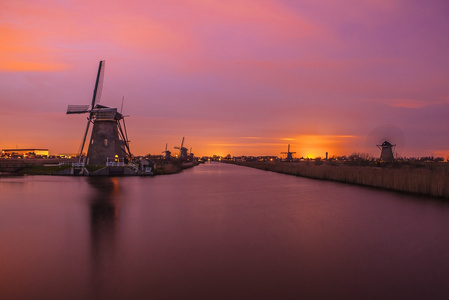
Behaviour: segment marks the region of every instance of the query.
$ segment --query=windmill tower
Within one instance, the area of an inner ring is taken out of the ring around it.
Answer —
[[[105,165],[108,160],[119,160],[123,162],[130,160],[132,156],[129,147],[129,142],[124,121],[124,116],[116,110],[118,108],[112,108],[98,104],[101,94],[102,83],[104,75],[104,71],[105,62],[100,60],[91,105],[69,105],[66,114],[88,114],[87,120],[87,124],[80,151],[80,158],[79,162],[81,162],[83,150],[91,122],[93,125],[85,163],[91,165]]]
[[[166,160],[170,160],[171,158],[171,152],[167,149],[168,143],[166,143],[165,151],[161,152],[164,153],[165,153],[165,155],[164,159]]]
[[[286,152],[281,152],[281,154],[287,154],[287,156],[285,160],[286,161],[290,162],[294,160],[293,159],[292,154],[296,154],[296,152],[290,152],[290,144],[288,144],[288,151]]]
[[[174,147],[174,149],[179,149],[180,151],[180,155],[179,157],[181,161],[183,161],[187,160],[187,153],[188,149],[184,147],[183,146],[184,142],[184,138],[183,136],[182,142],[180,147]]]
[[[393,147],[397,146],[395,145],[393,145],[389,142],[388,141],[384,141],[381,145],[377,145],[377,146],[381,151],[380,160],[384,162],[393,162],[394,160],[393,151]]]

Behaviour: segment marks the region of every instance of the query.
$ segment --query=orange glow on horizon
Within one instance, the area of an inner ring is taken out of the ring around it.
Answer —
[[[69,69],[68,65],[61,63],[47,63],[31,61],[0,61],[0,70],[8,72],[20,72],[24,71],[39,72],[46,72],[59,71]]]
[[[9,124],[2,131],[0,149],[20,146],[48,148],[52,154],[75,153],[80,146],[86,122],[86,115],[66,117],[65,112],[68,104],[90,104],[98,60],[107,60],[101,104],[118,108],[125,96],[126,126],[134,155],[161,155],[167,143],[171,152],[185,135],[187,147],[197,156],[221,155],[244,156],[286,156],[288,143],[294,158],[350,155],[356,152],[379,156],[376,142],[369,141],[370,132],[388,122],[400,127],[407,139],[405,146],[396,141],[398,153],[404,156],[448,156],[444,112],[449,106],[446,69],[448,63],[444,45],[447,41],[445,4],[437,1],[426,6],[429,13],[422,14],[416,4],[404,6],[386,1],[342,1],[337,14],[334,7],[323,5],[326,1],[311,2],[306,5],[292,1],[260,0],[198,1],[152,1],[134,0],[130,2],[84,1],[78,2],[50,0],[42,1],[1,1],[0,40],[0,86],[3,124]],[[418,19],[421,30],[413,32],[413,39],[403,39],[391,44],[393,38],[401,35],[404,28],[415,28]],[[372,44],[372,36],[384,51],[379,52]],[[409,50],[406,56],[397,56],[405,49]],[[379,27],[379,15],[384,16]]]

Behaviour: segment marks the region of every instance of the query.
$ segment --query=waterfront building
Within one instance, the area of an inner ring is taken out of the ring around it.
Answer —
[[[17,157],[25,158],[44,157],[48,157],[49,153],[49,149],[40,149],[32,148],[30,149],[2,149],[2,156],[4,157],[8,157],[19,158]]]

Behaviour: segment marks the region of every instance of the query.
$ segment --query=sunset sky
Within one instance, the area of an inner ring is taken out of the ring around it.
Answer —
[[[157,0],[100,1],[39,0],[8,0],[0,2],[0,84],[1,148],[48,148],[52,154],[77,153],[85,129],[86,115],[65,115],[67,104],[90,104],[99,60],[106,60],[101,104],[120,108],[122,96],[132,151],[135,155],[162,154],[166,143],[171,150],[185,137],[185,146],[197,155],[281,155],[290,143],[297,156],[349,155],[354,152],[365,152],[378,156],[376,144],[390,138],[400,156],[449,156],[449,2],[445,0]]]

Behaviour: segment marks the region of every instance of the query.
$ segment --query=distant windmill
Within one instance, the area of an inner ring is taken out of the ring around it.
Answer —
[[[105,62],[100,60],[91,105],[69,105],[67,109],[67,114],[79,114],[88,113],[87,124],[81,147],[79,163],[81,159],[90,125],[92,122],[93,126],[89,146],[86,158],[86,164],[95,165],[105,165],[108,158],[115,159],[124,159],[129,160],[132,156],[129,147],[129,142],[124,121],[124,116],[116,110],[118,108],[112,108],[98,104],[101,94],[102,83],[104,75],[104,70]],[[123,123],[123,130],[121,125]]]
[[[393,124],[384,124],[376,127],[370,131],[366,137],[365,146],[368,149],[372,149],[373,145],[376,145],[381,151],[380,159],[383,161],[394,161],[394,157],[398,157],[398,150],[405,149],[406,141],[404,134],[400,128]],[[394,145],[390,144],[394,140]]]
[[[180,147],[174,147],[174,149],[179,149],[180,151],[180,157],[179,155],[180,160],[187,160],[187,151],[188,149],[184,147],[183,148],[184,142],[184,138],[183,136],[182,142]]]
[[[192,148],[190,148],[190,151],[188,156],[191,161],[195,160],[194,159],[194,154],[192,152]]]
[[[281,154],[287,154],[287,156],[285,160],[286,161],[290,162],[294,160],[293,159],[292,154],[296,154],[296,152],[290,152],[290,144],[288,144],[288,151],[286,152],[281,152]]]
[[[161,152],[164,153],[165,153],[165,160],[170,160],[171,158],[171,152],[167,149],[168,143],[166,143],[165,151]]]
[[[394,145],[387,141],[384,141],[381,145],[377,145],[377,146],[381,151],[380,160],[386,162],[394,162],[393,149],[396,145]]]

